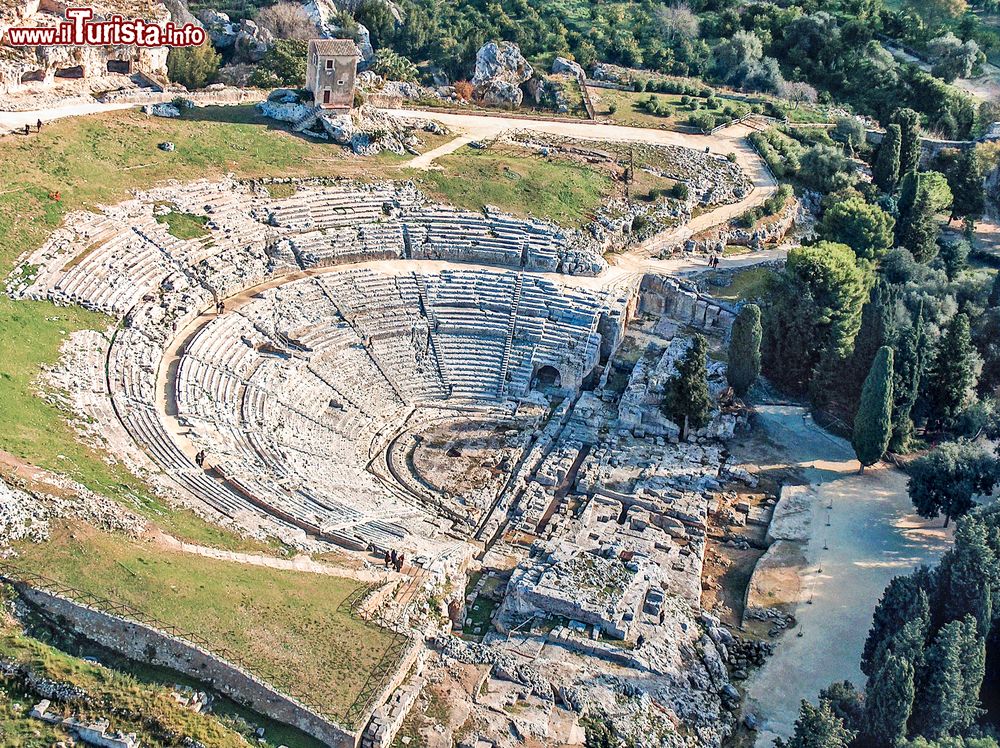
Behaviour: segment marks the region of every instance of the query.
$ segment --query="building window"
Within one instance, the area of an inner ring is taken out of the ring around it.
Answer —
[[[333,61],[332,59],[328,59],[326,60],[326,64],[325,66],[327,70],[332,70],[333,68]]]
[[[337,81],[337,85],[340,87],[341,87],[345,85],[345,81],[344,79],[340,79]]]

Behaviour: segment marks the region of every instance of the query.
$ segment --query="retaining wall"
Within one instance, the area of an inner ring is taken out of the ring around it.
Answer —
[[[252,710],[280,722],[291,725],[334,748],[355,748],[360,738],[360,731],[350,732],[269,686],[236,666],[193,645],[151,627],[113,616],[49,593],[23,585],[17,585],[17,591],[22,598],[61,626],[69,627],[86,638],[136,661],[166,667],[190,676]]]

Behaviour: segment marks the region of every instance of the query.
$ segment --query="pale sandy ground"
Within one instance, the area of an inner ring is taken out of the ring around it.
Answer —
[[[813,499],[811,536],[805,547],[806,567],[799,571],[802,598],[795,612],[799,626],[784,635],[772,657],[748,680],[745,711],[756,715],[762,724],[756,745],[771,746],[775,736],[787,737],[791,733],[801,699],[815,700],[820,690],[832,682],[848,679],[861,689],[866,679],[859,669],[860,657],[876,603],[891,577],[907,573],[920,564],[933,564],[949,545],[950,533],[943,530],[943,519],[927,521],[914,515],[906,490],[906,475],[892,466],[870,468],[861,476],[850,444],[820,429],[800,406],[759,405],[759,426],[780,446],[785,461],[801,468]]]

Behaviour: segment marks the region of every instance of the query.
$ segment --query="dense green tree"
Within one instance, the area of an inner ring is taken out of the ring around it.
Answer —
[[[960,217],[965,217],[971,220],[975,220],[981,216],[985,208],[984,174],[975,150],[970,148],[962,151],[946,175],[953,195],[953,199],[950,220]]]
[[[892,431],[891,419],[893,399],[893,349],[884,345],[878,352],[863,386],[860,404],[855,419],[852,440],[852,445],[861,465],[860,472],[867,466],[872,465],[879,461],[887,449]]]
[[[838,374],[844,399],[850,404],[851,412],[855,411],[861,395],[862,386],[868,376],[877,353],[883,345],[891,344],[895,331],[894,317],[895,305],[892,292],[887,284],[879,278],[872,286],[869,297],[862,310],[861,324],[855,340],[852,353],[843,366],[839,368]]]
[[[945,624],[938,632],[927,649],[924,668],[914,707],[911,728],[919,734],[932,739],[938,739],[960,732],[973,724],[979,715],[978,696],[984,675],[985,651],[983,639],[977,633],[975,621],[970,617]]]
[[[305,83],[306,72],[307,42],[294,39],[278,39],[267,51],[251,77],[251,83],[255,86],[263,88],[288,87],[302,87]]]
[[[892,651],[892,642],[908,624],[917,624],[921,642],[930,624],[930,605],[927,588],[930,584],[929,572],[924,568],[920,573],[894,577],[886,588],[874,612],[873,621],[864,646],[861,662],[861,671],[870,677],[874,675],[887,652]],[[913,662],[913,657],[907,657],[909,661]]]
[[[995,595],[1000,584],[1000,564],[994,551],[989,545],[989,529],[981,519],[973,514],[962,518],[958,524],[954,546],[942,559],[939,569],[939,575],[944,615],[947,620],[956,620],[969,615],[975,619],[979,633],[985,637],[991,632],[995,616],[1000,613],[1000,608],[996,604]],[[980,464],[980,469],[992,473],[995,483],[997,468],[995,462],[984,450],[975,458]]]
[[[861,311],[868,294],[872,277],[869,269],[859,264],[853,251],[848,246],[824,241],[811,246],[795,248],[789,251],[785,269],[770,283],[764,308],[764,341],[762,347],[762,362],[770,377],[783,386],[798,391],[805,390],[821,360],[842,360],[850,354],[861,323]]]
[[[952,206],[953,196],[946,174],[938,171],[930,170],[921,172],[910,171],[901,177],[898,206],[901,217],[909,211],[915,200],[919,191],[926,193],[930,210],[936,214],[943,212]]]
[[[851,186],[856,180],[855,168],[852,162],[844,156],[840,149],[833,146],[820,143],[809,148],[800,158],[800,168],[798,174],[799,179],[811,188],[823,193],[833,192]]]
[[[712,403],[707,384],[707,357],[708,345],[704,336],[696,334],[692,339],[690,346],[676,364],[676,373],[668,383],[662,408],[665,415],[680,427],[682,440],[690,429],[699,429],[707,425],[711,413]]]
[[[923,336],[923,314],[921,309],[913,326],[905,329],[896,337],[894,348],[894,386],[893,433],[889,447],[892,452],[903,452],[907,450],[913,431],[912,411],[917,399],[923,374],[923,350],[925,342]]]
[[[971,245],[963,239],[949,237],[940,241],[937,260],[944,269],[949,281],[954,281],[960,273],[968,268],[968,258],[971,252]]]
[[[740,310],[733,324],[728,352],[727,379],[737,395],[743,397],[760,375],[761,361],[761,347],[762,332],[760,307],[755,304],[745,304]]]
[[[866,132],[863,124],[857,117],[838,117],[835,121],[835,126],[831,132],[831,136],[835,141],[843,144],[849,155],[853,155],[864,145],[866,137]]]
[[[203,87],[214,79],[219,69],[221,58],[210,43],[206,42],[201,45],[193,47],[174,47],[169,50],[167,61],[168,76],[170,80],[179,83],[189,89],[198,89]]]
[[[886,132],[878,147],[872,169],[873,173],[873,180],[878,187],[887,193],[894,191],[899,181],[900,175],[900,165],[901,129],[898,124],[891,124],[886,127]]]
[[[864,716],[864,703],[863,694],[857,690],[849,680],[835,682],[820,691],[819,698],[820,702],[826,703],[834,714],[841,719],[849,730],[856,732],[862,729]]]
[[[963,517],[974,505],[974,496],[992,491],[997,479],[995,461],[988,451],[967,441],[944,443],[913,461],[909,467],[908,493],[919,515],[930,519],[944,514],[946,528],[951,518]]]
[[[831,241],[846,244],[852,248],[860,259],[877,260],[893,245],[893,237],[894,219],[878,206],[867,203],[860,196],[837,202],[824,212],[818,231],[822,237]]]
[[[876,745],[894,748],[905,740],[907,723],[910,718],[915,695],[914,678],[914,668],[911,663],[895,655],[889,655],[881,664],[867,685],[865,695],[865,734]]]
[[[931,741],[921,736],[911,741],[903,743],[899,748],[998,748],[998,744],[995,738],[989,737],[978,738],[952,737]]]
[[[958,313],[950,320],[942,335],[927,371],[926,397],[928,410],[934,423],[939,427],[949,425],[968,402],[977,379],[978,357],[972,342],[968,317],[963,313]]]
[[[995,309],[1000,308],[1000,273],[994,276],[994,277],[988,299],[988,303],[989,307]]]
[[[909,172],[917,169],[919,161],[921,148],[920,141],[921,136],[920,117],[913,109],[903,107],[896,110],[892,115],[891,123],[899,125],[901,130],[900,149],[900,175],[904,175]]]
[[[899,243],[909,250],[918,262],[926,262],[932,259],[937,253],[937,240],[940,233],[940,227],[932,203],[932,199],[928,191],[918,189],[913,203],[905,213],[901,215],[899,226]]]
[[[787,741],[776,739],[774,745],[778,748],[848,748],[855,735],[852,731],[848,730],[841,719],[834,714],[827,703],[821,702],[817,707],[804,700],[801,702],[799,715],[795,723],[793,736]]]

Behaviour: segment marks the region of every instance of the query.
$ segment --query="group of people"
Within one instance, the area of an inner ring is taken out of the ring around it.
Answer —
[[[721,260],[721,256],[714,254],[709,256],[708,263],[710,268],[715,269],[719,267]]]
[[[206,459],[206,451],[203,449],[197,453],[195,457],[195,461],[198,467],[204,467]]]
[[[39,117],[36,124],[36,132],[40,132],[42,128],[43,122]],[[24,135],[30,134],[30,124],[26,123],[24,126]]]
[[[389,568],[390,564],[397,572],[401,572],[404,564],[404,553],[397,553],[395,549],[391,550],[387,550],[384,555],[384,568]]]

